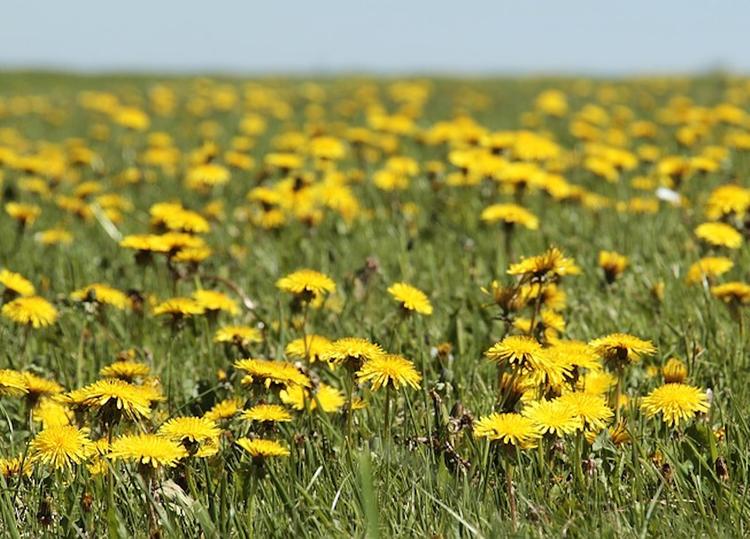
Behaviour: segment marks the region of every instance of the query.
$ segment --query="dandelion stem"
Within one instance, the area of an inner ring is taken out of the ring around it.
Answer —
[[[614,400],[615,418],[616,423],[619,422],[621,413],[620,409],[621,395],[622,391],[624,374],[624,370],[622,366],[617,366],[617,381]]]
[[[514,489],[513,486],[513,464],[507,461],[506,468],[506,491],[508,498],[513,532],[517,531],[517,507]]]

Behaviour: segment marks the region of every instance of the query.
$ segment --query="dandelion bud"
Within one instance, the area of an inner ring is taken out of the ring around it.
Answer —
[[[672,356],[662,368],[662,373],[665,383],[683,383],[685,380],[688,374],[686,365],[679,359]]]

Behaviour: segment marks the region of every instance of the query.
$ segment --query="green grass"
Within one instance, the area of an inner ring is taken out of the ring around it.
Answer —
[[[344,414],[301,413],[273,435],[291,448],[290,458],[269,460],[260,471],[226,438],[219,456],[160,474],[154,488],[148,488],[135,468],[113,462],[111,475],[92,476],[84,465],[56,472],[37,465],[29,478],[8,477],[1,485],[2,536],[149,536],[148,514],[165,537],[366,536],[624,536],[746,536],[748,532],[748,347],[726,307],[701,286],[686,286],[684,272],[705,252],[691,232],[703,219],[703,204],[712,188],[735,179],[745,186],[750,167],[747,152],[735,151],[720,171],[688,179],[681,191],[691,203],[681,209],[662,204],[657,214],[640,215],[607,210],[594,212],[574,203],[557,203],[541,192],[527,192],[522,203],[542,220],[539,232],[518,230],[513,239],[514,259],[558,245],[584,269],[582,275],[562,281],[568,296],[565,337],[587,340],[620,330],[653,341],[659,352],[627,370],[625,389],[632,402],[625,412],[634,441],[618,449],[604,436],[577,456],[575,437],[564,439],[554,451],[502,455],[467,429],[452,431],[451,410],[459,403],[477,419],[493,411],[497,368],[482,353],[505,334],[481,288],[496,278],[509,282],[500,228],[481,224],[478,213],[490,203],[512,199],[488,181],[477,187],[434,188],[421,172],[402,193],[381,193],[369,180],[382,161],[362,166],[350,156],[337,166],[342,171],[364,168],[365,182],[351,184],[364,212],[350,224],[330,210],[314,228],[293,220],[278,231],[267,231],[236,219],[235,209],[249,205],[244,195],[259,182],[257,172],[275,134],[305,128],[303,81],[277,78],[258,81],[290,105],[291,117],[282,121],[268,116],[268,131],[255,139],[253,172],[234,172],[232,182],[208,196],[190,191],[182,184],[184,160],[173,178],[155,170],[155,182],[122,187],[115,180],[133,158],[121,145],[126,138],[140,151],[146,134],[129,135],[105,117],[75,104],[81,90],[105,90],[149,111],[146,94],[156,81],[148,77],[78,77],[52,74],[0,73],[0,145],[29,153],[41,140],[63,145],[66,138],[81,137],[102,158],[101,170],[72,166],[55,193],[71,193],[75,178],[100,181],[106,191],[129,197],[135,208],[116,226],[123,235],[149,230],[148,208],[155,202],[176,199],[196,210],[212,199],[224,200],[227,218],[204,236],[215,252],[195,275],[174,281],[160,259],[152,268],[136,266],[131,252],[120,248],[96,219],[82,221],[16,186],[25,172],[2,165],[3,204],[13,197],[42,206],[40,219],[21,235],[5,213],[0,219],[0,265],[25,275],[61,312],[56,325],[29,334],[6,319],[0,319],[0,368],[30,369],[72,389],[97,380],[99,370],[127,348],[137,348],[161,379],[167,400],[141,428],[151,430],[173,415],[200,414],[228,395],[249,395],[239,385],[220,382],[216,374],[241,356],[212,342],[215,325],[200,316],[174,332],[160,317],[108,310],[100,317],[67,299],[71,291],[96,281],[153,295],[159,300],[189,293],[216,275],[232,280],[258,305],[255,313],[244,309],[234,322],[265,325],[265,342],[253,348],[253,356],[282,358],[285,344],[302,334],[290,323],[290,300],[273,286],[277,278],[302,266],[318,269],[335,279],[342,310],[311,310],[308,329],[327,337],[364,336],[413,360],[423,374],[422,389],[394,391],[391,437],[383,440],[384,393],[360,389],[368,407],[354,415],[354,437],[346,442]],[[571,80],[437,80],[416,123],[423,128],[463,111],[490,130],[518,129],[540,90],[555,87],[568,92],[571,112],[565,119],[544,118],[538,130],[550,131],[567,150],[583,147],[568,131],[572,113],[597,100],[595,90],[612,86],[622,94],[615,102],[599,104],[609,111],[626,104],[637,119],[651,119],[675,95],[688,95],[699,105],[712,106],[727,100],[727,90],[747,82],[714,76],[690,81],[592,81],[593,93],[578,95]],[[660,366],[674,355],[688,363],[689,383],[714,391],[710,416],[675,430],[639,413],[637,399],[661,383],[645,367]],[[228,149],[242,115],[241,102],[227,111],[210,110],[200,119],[186,112],[185,103],[207,87],[225,84],[241,93],[247,81],[229,79],[199,87],[193,79],[177,78],[163,82],[176,90],[179,105],[172,116],[153,115],[150,130],[169,132],[184,155],[200,146],[199,122],[209,120],[221,127],[215,142]],[[24,401],[3,396],[0,400],[0,456],[24,454],[31,436]],[[618,200],[653,195],[632,189],[629,180],[652,170],[643,162],[612,185],[575,166],[563,173],[570,182]],[[364,80],[331,79],[318,82],[326,91],[327,122],[315,121],[319,128],[336,130],[336,122],[366,125],[362,109],[349,118],[339,116],[337,105],[353,96]],[[406,281],[427,292],[435,309],[433,316],[404,318],[385,289],[394,281]],[[722,144],[726,126],[714,125],[703,143],[688,149],[676,144],[673,126],[661,125],[655,142],[666,154],[695,155],[707,144]],[[601,248],[628,255],[631,265],[616,283],[606,287],[596,261]],[[448,162],[445,150],[404,135],[398,152],[419,160]],[[33,240],[33,233],[60,224],[76,237],[70,247],[44,247]],[[729,253],[736,267],[720,280],[747,280],[750,257],[746,238],[741,249]],[[368,257],[376,257],[379,268],[363,297],[356,293],[355,276]],[[512,461],[519,519],[514,530],[505,485],[507,464]],[[15,114],[27,95],[45,96],[46,113]],[[312,366],[324,381],[343,389],[345,372]],[[386,90],[391,81],[369,79],[387,110],[397,110]],[[447,341],[453,345],[452,359],[442,364],[430,355],[430,348]],[[109,141],[90,139],[90,127],[98,122],[111,126]],[[468,92],[483,94],[489,105],[481,110],[466,106]],[[666,284],[664,303],[653,302],[648,289],[659,280]],[[720,480],[713,465],[718,454],[727,462],[729,480]],[[658,450],[672,471],[668,479],[651,457]],[[410,201],[420,208],[415,218],[406,218],[401,208]],[[580,458],[591,459],[592,474],[578,474]],[[715,426],[727,429],[724,442],[712,441]],[[248,432],[237,421],[231,429],[235,438]],[[245,256],[230,256],[231,245],[245,247]],[[468,465],[457,465],[446,442]]]

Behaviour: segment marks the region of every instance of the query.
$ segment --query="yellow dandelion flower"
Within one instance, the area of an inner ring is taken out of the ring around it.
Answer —
[[[530,230],[537,230],[539,227],[539,220],[535,215],[526,209],[518,205],[509,203],[505,204],[494,204],[485,208],[481,213],[480,217],[482,221],[489,223],[494,223],[501,222],[510,226],[518,224]]]
[[[272,384],[286,386],[294,384],[307,387],[311,384],[309,378],[299,371],[295,365],[291,363],[261,359],[242,359],[234,363],[235,368],[246,372],[249,376],[251,382],[257,379],[262,380],[266,387],[270,387]]]
[[[203,189],[228,183],[231,177],[230,171],[224,166],[214,163],[208,163],[196,166],[188,170],[186,181],[187,186],[192,189]]]
[[[176,297],[167,300],[157,305],[153,309],[154,316],[170,315],[174,318],[179,318],[204,314],[205,308],[192,298],[182,297]]]
[[[401,307],[407,311],[413,311],[425,315],[431,315],[434,310],[427,296],[420,290],[406,283],[400,282],[392,284],[388,289],[388,292],[395,300],[401,304]]]
[[[244,420],[252,422],[288,422],[292,420],[292,416],[287,409],[282,406],[274,404],[258,404],[243,412],[239,415]]]
[[[572,392],[564,394],[556,400],[571,405],[578,416],[584,424],[586,428],[599,431],[606,427],[607,423],[611,420],[614,415],[614,411],[607,405],[603,396],[586,393]]]
[[[239,398],[229,398],[215,404],[210,410],[205,413],[203,417],[216,422],[230,419],[239,413],[242,409],[244,405],[244,400]]]
[[[356,374],[357,379],[359,383],[369,382],[373,390],[378,390],[385,386],[390,385],[397,389],[407,386],[418,390],[422,376],[411,361],[399,355],[393,354],[387,354],[382,356],[374,358],[365,362]]]
[[[620,333],[615,333],[590,341],[588,345],[593,348],[597,355],[607,362],[611,362],[620,365],[627,363],[635,363],[639,361],[641,356],[648,355],[652,355],[656,350],[651,341],[644,340],[628,334]]]
[[[33,470],[33,466],[29,461],[29,459],[24,459],[23,456],[19,456],[11,458],[0,458],[0,475],[6,478],[17,477],[22,476],[20,475],[30,476]]]
[[[36,375],[30,372],[23,372],[22,375],[24,379],[28,399],[33,403],[44,397],[47,397],[57,395],[63,392],[64,390],[63,386],[56,382]]]
[[[33,296],[35,292],[35,287],[31,282],[18,273],[12,272],[6,269],[2,269],[0,272],[0,285],[5,286],[6,291],[10,291],[16,295],[21,296]]]
[[[43,430],[32,440],[29,449],[29,461],[49,466],[55,469],[69,468],[90,456],[94,444],[88,437],[88,430],[66,425],[49,427]]]
[[[151,403],[163,398],[151,387],[133,385],[118,379],[103,379],[82,388],[69,392],[66,397],[67,401],[77,407],[99,411],[103,409],[110,413],[118,415],[122,413],[131,419],[147,418],[151,412]]]
[[[68,425],[72,423],[74,416],[73,412],[61,402],[53,398],[41,398],[33,409],[33,417],[34,421],[41,422],[44,428]]]
[[[384,351],[379,345],[362,338],[350,337],[335,340],[327,349],[323,350],[320,358],[336,365],[346,364],[350,366],[357,367],[361,366],[364,362],[379,358],[384,355]]]
[[[665,383],[683,383],[687,377],[688,372],[687,367],[679,358],[672,357],[664,365],[661,370]]]
[[[18,396],[26,394],[27,392],[26,382],[23,374],[17,371],[8,369],[0,369],[0,396]]]
[[[225,294],[221,292],[210,290],[198,290],[193,293],[193,299],[202,307],[207,311],[224,311],[232,315],[237,315],[240,311],[236,301]]]
[[[99,283],[95,283],[77,290],[69,294],[72,300],[82,302],[94,302],[109,305],[121,310],[127,309],[132,304],[125,293],[108,285]]]
[[[668,383],[655,389],[648,395],[641,399],[641,408],[648,417],[652,417],[661,414],[664,422],[672,426],[691,419],[695,414],[708,412],[709,408],[708,400],[704,391],[696,387],[680,383]]]
[[[527,367],[538,362],[543,350],[542,346],[535,340],[526,336],[509,336],[496,343],[484,353],[486,358],[499,363],[506,363],[523,367]]]
[[[289,456],[290,453],[288,449],[283,446],[278,442],[273,440],[240,438],[236,442],[236,444],[251,455],[255,459],[263,459],[269,457],[284,457]]]
[[[718,277],[731,270],[734,265],[733,261],[725,257],[704,257],[691,265],[687,272],[686,281],[689,284],[696,284],[706,279],[710,282],[713,278]]]
[[[524,258],[519,262],[511,265],[507,272],[510,275],[515,275],[536,282],[551,280],[555,280],[563,276],[580,274],[581,270],[575,263],[573,259],[565,257],[563,253],[557,247],[552,247],[544,253],[540,255]]]
[[[196,417],[187,416],[183,417],[177,417],[169,420],[160,427],[159,434],[171,440],[181,443],[185,448],[189,455],[201,457],[210,456],[214,454],[218,451],[218,445],[217,441],[221,433],[221,431],[213,420],[202,417]]]
[[[72,234],[66,230],[59,228],[54,228],[38,232],[35,236],[35,240],[39,243],[45,246],[59,245],[68,245],[72,243],[74,238]]]
[[[336,412],[342,408],[346,402],[344,396],[338,389],[323,383],[317,386],[315,393],[312,394],[300,386],[290,386],[279,393],[279,396],[283,403],[288,405],[297,410],[304,410],[307,405],[311,411],[319,406],[323,412],[330,413]],[[354,408],[356,410],[356,402]]]
[[[593,348],[584,342],[572,340],[560,340],[553,343],[548,349],[549,353],[557,354],[561,363],[568,365],[572,367],[577,367],[594,371],[601,370],[602,365],[598,357]]]
[[[598,257],[598,265],[604,272],[607,283],[613,283],[626,269],[629,263],[628,258],[622,254],[612,251],[600,251]]]
[[[135,235],[128,235],[123,238],[119,244],[121,248],[145,252],[165,253],[170,250],[170,246],[162,236],[150,234],[137,234]]]
[[[541,429],[532,420],[517,413],[494,413],[480,419],[474,423],[474,436],[478,438],[486,438],[491,441],[498,441],[506,445],[512,445],[523,449],[535,447],[542,434]]]
[[[742,236],[738,231],[728,224],[717,222],[708,222],[702,224],[695,228],[694,232],[698,238],[713,246],[724,247],[731,249],[739,249],[742,243]]]
[[[578,382],[578,387],[585,393],[603,396],[609,393],[616,386],[617,380],[615,375],[603,370],[586,373]]]
[[[733,281],[712,287],[711,288],[712,295],[724,302],[733,305],[744,305],[750,303],[750,284],[742,282]]]
[[[187,450],[181,444],[161,435],[151,434],[136,434],[122,436],[112,441],[108,455],[109,459],[131,461],[154,468],[175,466],[179,460],[188,456]]]
[[[2,306],[2,315],[7,318],[18,324],[30,326],[36,328],[45,327],[53,324],[57,320],[58,312],[56,308],[49,302],[43,298],[36,296],[18,297]]]
[[[22,226],[29,226],[33,224],[41,214],[41,209],[38,205],[13,202],[8,202],[5,206],[5,210],[8,215]]]
[[[285,349],[285,354],[292,359],[302,360],[309,359],[310,362],[321,361],[321,357],[332,343],[328,338],[318,335],[307,335],[306,337],[296,339],[288,343]]]
[[[335,282],[329,277],[319,272],[309,269],[300,269],[277,280],[276,285],[280,290],[293,294],[299,297],[304,301],[310,301],[315,298],[326,294],[335,291],[336,287]]]
[[[539,428],[543,434],[549,434],[557,436],[561,436],[575,432],[583,427],[583,423],[575,408],[568,403],[555,398],[554,400],[544,400],[526,403],[522,412],[522,415],[532,420]]]
[[[223,343],[231,343],[241,347],[245,347],[254,343],[259,343],[263,340],[261,332],[256,328],[248,326],[241,326],[226,326],[218,329],[214,336],[214,342]]]
[[[144,378],[148,376],[150,372],[150,367],[143,363],[135,361],[125,360],[120,360],[104,367],[100,371],[100,376],[107,378],[114,378],[122,380],[126,382],[131,382],[138,378]]]

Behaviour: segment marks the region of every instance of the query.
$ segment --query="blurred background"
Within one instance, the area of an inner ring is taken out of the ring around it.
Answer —
[[[595,1],[502,1],[382,0],[253,1],[135,0],[114,3],[97,0],[40,1],[4,0],[0,36],[0,68],[94,71],[140,71],[262,74],[267,73],[331,73],[350,72],[484,75],[491,74],[572,74],[607,75],[717,71],[748,72],[750,68],[750,39],[746,28],[750,19],[750,1],[638,0],[614,3]]]

